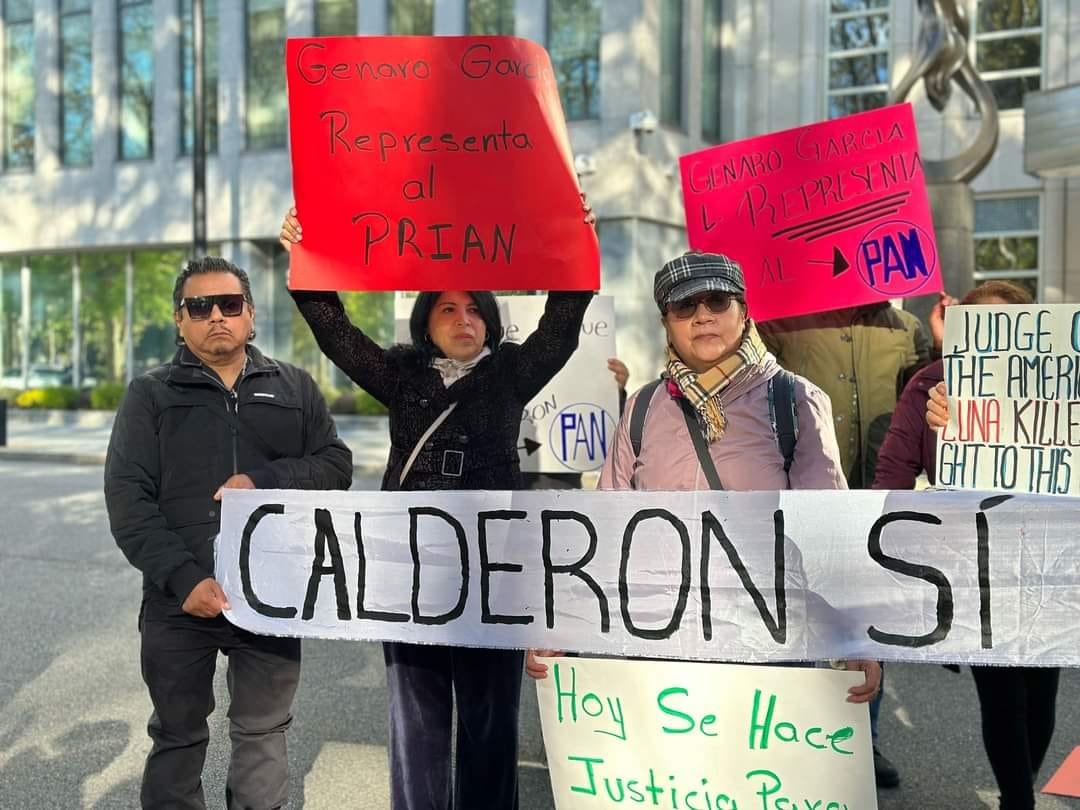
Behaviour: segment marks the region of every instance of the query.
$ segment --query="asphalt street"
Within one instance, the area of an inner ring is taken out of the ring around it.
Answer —
[[[0,744],[0,808],[136,808],[142,761],[150,746],[144,727],[151,708],[139,673],[137,620],[141,576],[127,564],[109,536],[103,501],[101,467],[0,460]],[[291,807],[376,809],[388,807],[384,673],[380,646],[371,643],[305,642],[303,675],[289,743],[293,783]],[[995,785],[982,749],[975,692],[969,671],[955,674],[937,666],[889,665],[883,721],[883,748],[902,770],[901,787],[879,793],[880,808],[996,808]],[[545,810],[553,807],[531,683],[524,686],[520,751],[522,810]],[[1057,731],[1041,779],[1041,785],[1080,741],[1080,675],[1072,669],[1061,678]],[[204,783],[210,806],[222,807],[228,748],[223,661],[217,682],[219,707],[211,721],[211,741]],[[1039,810],[1080,809],[1080,801],[1041,796]],[[376,487],[376,478],[358,479],[357,488]]]

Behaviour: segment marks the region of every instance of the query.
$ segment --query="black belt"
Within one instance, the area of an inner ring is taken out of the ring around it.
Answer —
[[[467,474],[494,467],[518,463],[519,459],[516,448],[505,450],[495,450],[488,447],[470,447],[466,450],[451,448],[426,448],[418,454],[410,471],[410,476],[415,473],[459,478]],[[392,468],[399,468],[409,454],[394,446],[392,450]]]

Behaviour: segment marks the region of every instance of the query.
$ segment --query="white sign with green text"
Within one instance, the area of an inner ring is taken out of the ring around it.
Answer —
[[[768,810],[775,808],[812,808],[816,810],[872,810],[877,807],[867,706],[845,702],[848,688],[863,681],[863,673],[824,669],[577,658],[548,658],[548,677],[537,682],[538,701],[554,797],[558,810],[596,810],[636,805],[687,810]]]

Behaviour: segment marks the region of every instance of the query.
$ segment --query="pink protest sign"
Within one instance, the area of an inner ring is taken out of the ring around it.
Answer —
[[[689,244],[695,249],[722,253],[739,261],[745,272],[750,313],[759,321],[941,291],[942,287],[937,252],[911,105],[903,104],[718,146],[681,157],[680,162]]]

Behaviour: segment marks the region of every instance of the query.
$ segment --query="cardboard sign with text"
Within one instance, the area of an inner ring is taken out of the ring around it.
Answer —
[[[1073,304],[1048,305],[1004,305],[951,307],[947,309],[943,353],[945,379],[950,399],[950,424],[939,433],[937,455],[937,481],[940,486],[1064,495],[1080,495],[1080,306]]]
[[[847,688],[863,681],[863,674],[811,668],[779,668],[675,662],[548,658],[548,677],[536,682],[542,729],[557,810],[590,810],[636,803],[659,807],[700,808],[804,807],[873,810],[877,807],[867,705],[846,703]]]
[[[535,43],[512,37],[421,37],[397,36],[288,39],[286,54],[294,196],[305,239],[292,251],[291,286],[296,289],[342,290],[536,289],[593,290],[599,288],[599,250],[595,231],[586,225],[555,77],[546,51]]]
[[[903,104],[718,146],[680,157],[680,163],[689,245],[694,249],[722,253],[738,261],[745,272],[749,310],[760,321],[937,292],[942,289],[937,249],[911,105]]]
[[[608,454],[620,416],[618,386],[606,362],[616,354],[614,300],[611,296],[595,296],[590,304],[582,324],[578,348],[560,371],[526,407],[523,413],[518,450],[522,472],[579,473],[599,470]],[[503,340],[523,343],[536,328],[544,311],[546,296],[522,296],[497,297],[504,332]],[[414,299],[398,297],[395,302],[395,341],[409,342],[408,322]]]

